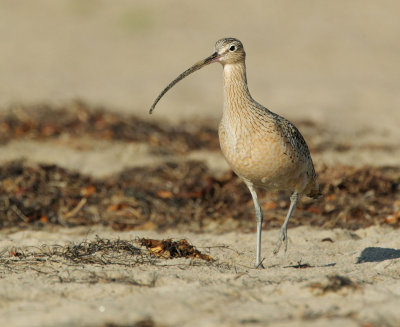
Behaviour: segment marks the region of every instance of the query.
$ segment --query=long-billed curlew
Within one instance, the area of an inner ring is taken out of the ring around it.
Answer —
[[[215,45],[215,52],[210,56],[198,62],[181,74],[166,87],[155,100],[150,110],[150,115],[161,97],[178,82],[190,74],[211,63],[220,62],[223,67],[224,91],[224,102],[222,119],[219,125],[219,137],[222,153],[234,172],[243,180],[249,189],[255,206],[257,226],[256,267],[263,267],[261,259],[261,235],[263,215],[257,196],[256,189],[258,187],[270,190],[283,190],[292,192],[289,210],[280,231],[279,237],[274,250],[274,254],[278,253],[283,240],[287,251],[287,226],[291,215],[301,195],[306,195],[312,198],[318,198],[320,194],[317,178],[307,144],[297,128],[290,122],[284,118],[272,112],[258,103],[251,97],[247,84],[245,62],[245,53],[242,43],[236,38],[224,38],[217,41]]]

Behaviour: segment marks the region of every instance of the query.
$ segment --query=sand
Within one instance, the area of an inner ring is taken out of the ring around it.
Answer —
[[[26,254],[38,252],[45,246],[64,245],[70,242],[78,243],[85,240],[94,240],[96,235],[111,239],[134,240],[139,237],[186,239],[217,260],[212,263],[191,259],[157,260],[151,263],[136,264],[127,260],[125,266],[114,264],[75,264],[69,260],[53,259],[35,262],[35,256],[24,258],[10,258],[7,253],[2,253],[1,282],[1,310],[2,323],[7,326],[101,326],[110,323],[120,326],[131,326],[133,322],[150,319],[158,326],[236,326],[241,325],[306,326],[311,323],[316,326],[360,326],[368,322],[377,326],[397,326],[400,322],[398,311],[400,255],[397,230],[372,227],[354,232],[343,230],[321,230],[314,228],[297,227],[289,230],[289,251],[285,254],[271,255],[277,233],[276,229],[265,232],[262,244],[266,270],[253,270],[254,256],[254,235],[233,232],[222,235],[207,234],[138,232],[116,232],[99,228],[58,229],[51,231],[2,231],[0,248],[9,249],[18,245],[18,249]],[[354,285],[341,287],[337,290],[323,290],[329,283],[328,278],[337,275],[349,278]],[[309,264],[310,268],[294,268],[299,264]]]
[[[350,151],[337,151],[331,147],[312,155],[317,165],[341,163],[354,166],[370,165],[377,166],[400,166],[399,30],[398,1],[338,1],[333,3],[256,1],[249,3],[232,3],[228,1],[168,2],[43,1],[4,1],[0,14],[0,38],[4,41],[0,57],[0,105],[2,112],[17,104],[62,103],[78,98],[111,110],[177,124],[183,120],[207,119],[213,127],[217,125],[222,103],[221,68],[216,65],[201,71],[177,87],[161,101],[154,116],[147,117],[147,109],[160,90],[173,78],[193,63],[211,53],[215,40],[225,36],[236,36],[244,42],[248,55],[248,78],[253,96],[271,109],[294,121],[314,121],[325,134],[321,138],[350,144]],[[235,230],[224,234],[169,231],[116,231],[98,226],[73,228],[50,227],[39,230],[4,229],[0,231],[0,326],[345,326],[400,326],[400,231],[389,227],[375,226],[354,231],[298,227],[289,229],[289,251],[275,256],[271,254],[279,230],[263,231],[264,270],[254,270],[255,235]],[[29,162],[51,163],[97,177],[112,175],[128,167],[151,165],[166,160],[182,160],[179,156],[161,157],[150,152],[146,144],[80,138],[69,140],[14,140],[0,146],[1,162],[24,158]],[[78,263],[59,257],[38,259],[38,254],[53,247],[95,239],[96,235],[102,238],[134,241],[139,237],[187,239],[199,249],[217,260],[211,263],[195,259],[154,259],[139,264],[131,257],[122,258],[126,264]],[[228,168],[219,151],[191,151],[185,158],[204,160],[215,172],[225,172]]]

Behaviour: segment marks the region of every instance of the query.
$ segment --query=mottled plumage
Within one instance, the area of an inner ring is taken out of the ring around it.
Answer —
[[[211,56],[197,63],[182,74],[168,85],[158,97],[151,108],[150,114],[160,99],[169,89],[186,76],[208,64],[219,61],[223,66],[224,74],[224,102],[222,119],[219,125],[219,136],[222,153],[233,170],[247,185],[252,195],[256,211],[257,225],[257,243],[256,266],[262,267],[261,254],[261,233],[263,217],[262,211],[257,198],[256,188],[260,187],[269,190],[284,190],[292,192],[290,207],[280,233],[274,253],[278,253],[282,240],[287,249],[287,225],[293,210],[300,196],[304,194],[313,198],[318,198],[320,194],[317,178],[307,144],[298,129],[288,120],[272,112],[258,103],[251,97],[247,84],[245,61],[246,54],[240,41],[233,38],[225,38],[216,42],[215,51]]]

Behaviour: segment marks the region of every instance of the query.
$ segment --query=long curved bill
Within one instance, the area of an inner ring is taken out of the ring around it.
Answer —
[[[176,84],[184,78],[194,72],[211,63],[218,61],[219,57],[218,53],[216,52],[210,56],[205,59],[198,62],[188,69],[181,74],[168,85],[159,95],[154,102],[149,111],[149,114],[153,114],[152,113],[155,107],[159,101],[169,89],[170,89]]]

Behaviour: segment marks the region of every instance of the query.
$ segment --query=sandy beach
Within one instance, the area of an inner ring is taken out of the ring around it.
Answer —
[[[0,288],[0,326],[65,326],[144,327],[155,326],[330,326],[394,327],[400,325],[398,305],[400,298],[400,125],[399,4],[394,1],[340,1],[333,3],[254,1],[250,3],[173,1],[166,3],[135,1],[40,1],[4,1],[0,14],[0,38],[4,41],[0,57]],[[153,116],[148,115],[149,107],[162,88],[192,64],[212,53],[215,41],[224,36],[238,37],[246,48],[249,88],[256,100],[294,122],[307,141],[325,197],[317,203],[302,199],[288,228],[289,251],[271,254],[289,204],[289,193],[262,193],[261,202],[266,218],[261,246],[265,269],[255,269],[255,220],[250,194],[230,170],[219,150],[217,128],[222,110],[222,68],[213,64],[180,83],[161,100]],[[183,246],[177,250],[170,244]]]

